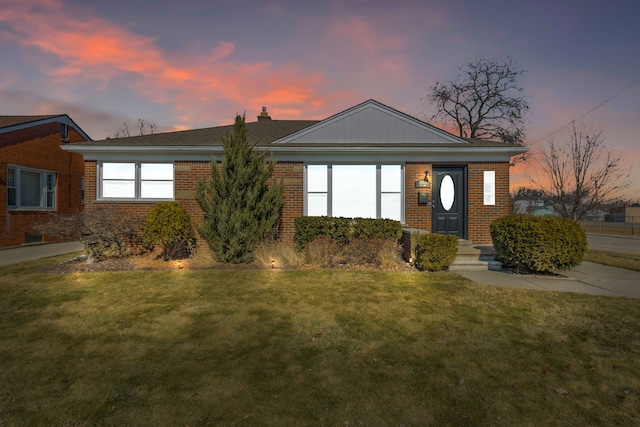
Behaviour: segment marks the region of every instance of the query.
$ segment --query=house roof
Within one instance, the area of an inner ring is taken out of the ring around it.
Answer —
[[[510,156],[527,151],[527,147],[489,141],[471,141],[460,138],[374,100],[369,100],[322,120],[262,120],[246,123],[250,142],[259,147],[267,149],[279,160],[303,161],[402,161],[424,159],[446,161],[467,160],[481,158],[488,161],[508,161]],[[221,137],[233,129],[233,125],[86,142],[62,147],[66,150],[83,154],[87,160],[142,159],[159,159],[188,160],[205,159],[222,153]]]
[[[14,126],[18,125],[22,125],[46,119],[57,117],[57,115],[38,115],[36,116],[0,116],[0,129]]]
[[[222,146],[221,138],[228,132],[233,131],[233,124],[229,125],[208,128],[152,134],[94,141],[76,144],[87,147],[108,145],[112,147],[123,147],[130,146],[145,147],[156,146],[160,147],[173,146]],[[250,142],[259,146],[265,146],[286,136],[319,122],[310,120],[262,120],[260,121],[246,123]]]
[[[59,115],[43,115],[21,116],[0,116],[0,134],[10,132],[44,124],[55,122],[58,122],[72,127],[87,141],[91,141],[91,138],[66,114]]]

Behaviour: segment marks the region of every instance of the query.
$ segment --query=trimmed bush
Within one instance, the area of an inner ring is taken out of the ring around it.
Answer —
[[[458,239],[456,235],[433,234],[423,234],[418,237],[418,244],[416,248],[416,253],[415,266],[420,270],[433,271],[446,270],[456,259],[458,248]]]
[[[188,251],[195,241],[190,215],[186,209],[175,202],[160,202],[150,211],[146,218],[143,234],[145,243],[150,244],[161,244],[163,249],[162,255],[164,260],[168,260],[184,251]]]
[[[551,273],[570,269],[580,264],[587,249],[586,233],[578,223],[568,218],[537,217],[522,215],[510,215],[496,219],[489,227],[493,243],[498,259],[502,262],[504,267],[526,272],[539,273]]]
[[[385,219],[343,218],[326,217],[299,217],[295,219],[295,226],[296,230],[295,239],[296,248],[301,250],[310,242],[319,238],[327,238],[339,243],[345,243],[354,238],[369,238],[392,239],[398,240],[402,235],[402,229],[399,221]]]

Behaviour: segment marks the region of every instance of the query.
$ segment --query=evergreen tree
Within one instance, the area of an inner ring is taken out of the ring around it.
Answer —
[[[279,218],[284,198],[284,186],[282,182],[268,186],[275,166],[275,161],[271,159],[265,161],[266,151],[257,151],[249,141],[244,116],[236,115],[233,132],[228,132],[222,139],[224,155],[219,168],[214,157],[211,163],[211,176],[209,182],[199,181],[196,191],[196,198],[205,215],[202,225],[198,230],[221,262],[239,263],[252,261],[255,248],[273,229]]]

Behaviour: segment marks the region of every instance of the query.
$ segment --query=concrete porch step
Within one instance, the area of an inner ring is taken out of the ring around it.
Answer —
[[[480,271],[484,270],[499,271],[501,270],[502,264],[495,259],[495,251],[492,245],[473,245],[473,242],[466,240],[459,240],[458,249],[458,253],[455,261],[449,268],[450,271]]]

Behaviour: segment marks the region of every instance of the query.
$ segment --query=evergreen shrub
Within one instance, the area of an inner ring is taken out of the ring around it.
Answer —
[[[150,211],[146,218],[143,233],[145,243],[153,245],[158,244],[162,245],[163,250],[162,255],[164,260],[168,260],[183,252],[188,252],[192,246],[195,240],[191,218],[187,210],[175,202],[160,202]]]
[[[416,249],[416,253],[415,266],[420,270],[433,271],[446,270],[456,259],[458,248],[458,239],[456,235],[433,234],[423,234],[418,237],[418,243]]]
[[[570,269],[580,264],[587,249],[587,242],[586,235],[582,227],[576,222],[568,218],[538,217],[522,215],[509,215],[494,220],[490,227],[491,236],[498,260],[502,262],[504,267],[526,272],[539,273],[551,273]]]
[[[196,189],[196,199],[204,213],[204,219],[198,231],[214,252],[218,261],[228,263],[247,263],[253,261],[255,257],[254,252],[258,245],[273,233],[280,218],[280,212],[284,199],[284,185],[282,180],[277,181],[271,177],[277,164],[272,157],[266,159],[267,152],[256,149],[255,142],[250,140],[244,117],[237,115],[232,130],[222,137],[224,155],[219,166],[216,160],[212,158],[210,179],[199,182]]]

